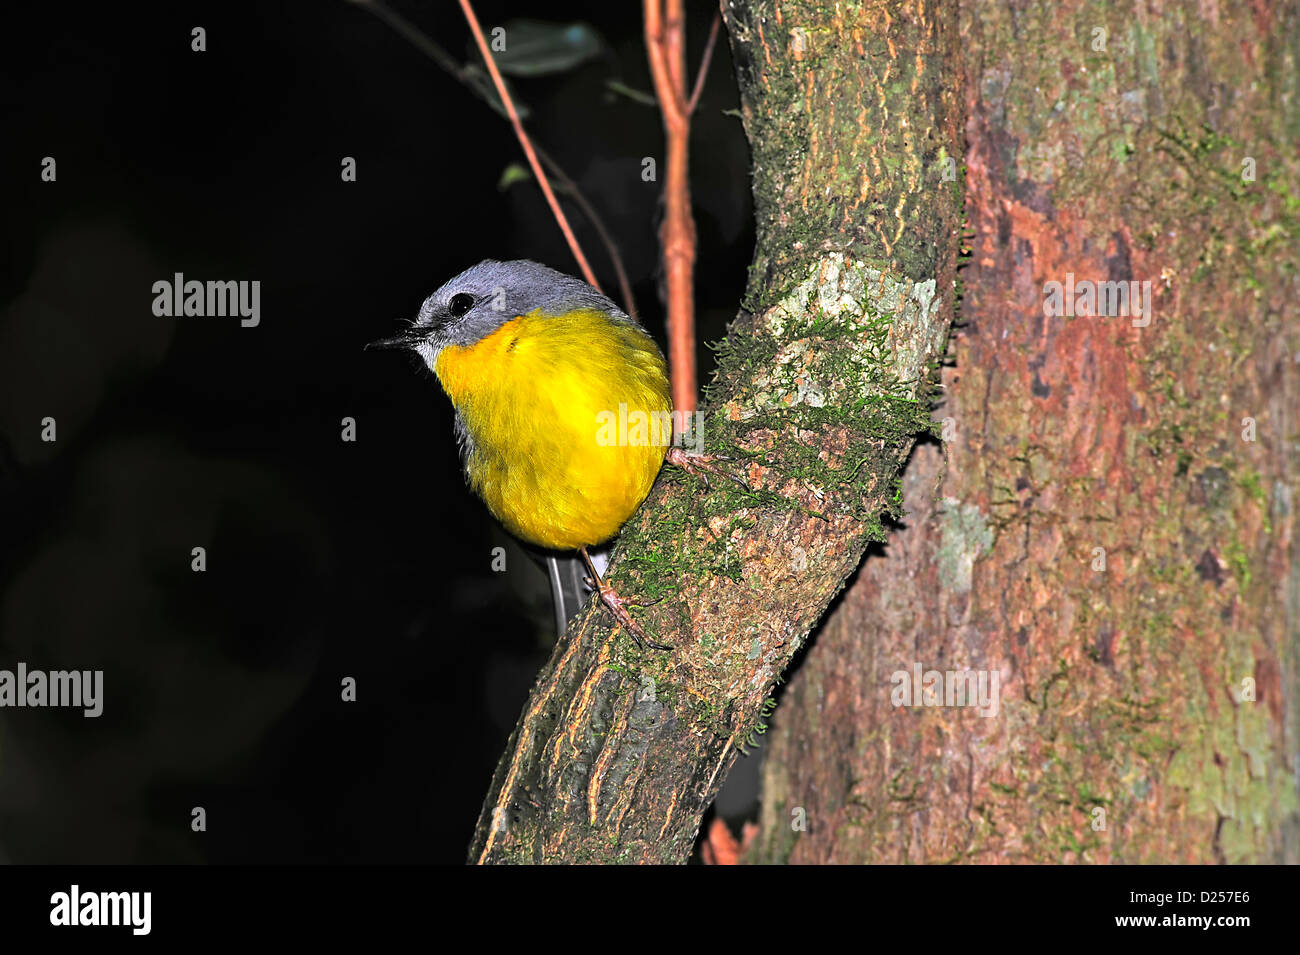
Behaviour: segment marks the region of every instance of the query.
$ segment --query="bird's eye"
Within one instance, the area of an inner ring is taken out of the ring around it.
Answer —
[[[451,315],[458,318],[464,315],[473,308],[475,301],[472,295],[464,293],[459,293],[451,297],[448,305],[448,309]]]

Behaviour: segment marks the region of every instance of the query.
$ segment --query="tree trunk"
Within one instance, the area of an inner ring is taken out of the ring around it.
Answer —
[[[812,646],[774,718],[755,860],[803,862],[1300,862],[1296,782],[1300,573],[1293,550],[1296,453],[1300,96],[1297,8],[1283,2],[1127,4],[1003,0],[962,6],[967,100],[967,213],[973,237],[943,405],[946,445],[920,447],[907,472],[905,525],[865,567]],[[1073,280],[1150,282],[1154,304],[1148,325],[1142,317],[1046,314],[1044,284]],[[961,706],[895,706],[891,697],[916,668],[998,674],[1001,699],[995,717]]]
[[[690,854],[701,818],[738,753],[761,727],[774,684],[897,504],[897,477],[919,431],[928,429],[930,399],[953,308],[962,198],[950,158],[961,154],[955,8],[946,0],[808,6],[729,1],[723,5],[741,89],[742,114],[755,153],[752,171],[759,239],[744,308],[730,331],[703,406],[705,451],[727,455],[745,489],[715,475],[708,484],[669,468],[621,537],[609,577],[624,596],[660,601],[638,613],[644,628],[673,651],[639,651],[598,606],[588,608],[543,670],[495,775],[469,852],[472,862],[684,862]]]

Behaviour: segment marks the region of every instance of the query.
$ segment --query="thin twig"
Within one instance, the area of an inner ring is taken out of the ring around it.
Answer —
[[[599,284],[559,204],[528,136],[525,131],[481,29],[470,0],[460,0],[460,4],[481,53],[525,155],[554,215],[587,282],[599,290]]]
[[[687,114],[693,114],[696,108],[703,89],[721,23],[721,13],[717,11],[713,19],[708,40],[705,47],[697,74],[692,94],[687,105]]]
[[[690,120],[685,89],[684,22],[683,0],[644,0],[645,40],[652,77],[663,116],[667,148],[664,188],[665,214],[660,233],[667,291],[669,357],[674,408],[682,412],[694,412],[697,404],[694,317],[693,273],[696,255],[696,237],[689,192],[689,136]]]
[[[633,319],[639,321],[637,309],[630,282],[617,248],[615,241],[595,209],[587,200],[576,184],[541,147],[534,145],[543,163],[557,179],[561,187],[577,204],[596,231],[606,249],[616,274],[624,309]]]
[[[437,63],[441,68],[450,73],[462,82],[467,82],[461,71],[460,64],[430,38],[398,13],[377,0],[350,0],[354,3],[367,9],[410,43]]]
[[[492,107],[494,112],[508,119],[470,78],[459,62],[416,26],[378,0],[351,0],[370,11],[474,94]],[[534,147],[543,164],[580,208],[601,239],[618,279],[624,310],[635,319],[639,318],[636,304],[619,247],[600,216],[575,183],[551,156],[536,142]]]

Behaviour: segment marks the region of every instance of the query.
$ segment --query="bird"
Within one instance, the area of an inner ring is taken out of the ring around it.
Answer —
[[[553,553],[547,560],[562,636],[567,615],[564,594],[573,595],[574,577],[553,554],[577,551],[590,573],[590,586],[642,648],[670,649],[648,639],[626,609],[632,604],[603,579],[592,560],[591,550],[615,537],[645,499],[671,450],[673,411],[667,367],[659,346],[640,324],[590,284],[534,261],[487,259],[454,276],[424,301],[415,320],[400,334],[367,347],[413,350],[439,381],[455,410],[455,429],[467,482],[506,530],[523,541]]]

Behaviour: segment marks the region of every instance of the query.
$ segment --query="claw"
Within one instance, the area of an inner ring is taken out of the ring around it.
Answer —
[[[648,606],[622,596],[598,574],[584,546],[579,550],[592,576],[586,582],[598,592],[602,602],[633,638],[642,651],[647,647],[662,651],[670,651],[672,647],[649,639],[642,629],[631,617],[627,609],[628,606]]]
[[[664,460],[701,479],[707,487],[711,487],[708,481],[707,473],[712,473],[730,480],[746,490],[752,490],[748,483],[726,469],[718,466],[715,461],[732,459],[719,455],[690,454],[681,448],[675,446],[669,448]]]

